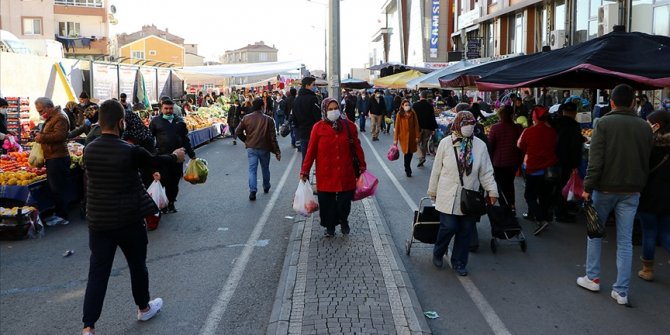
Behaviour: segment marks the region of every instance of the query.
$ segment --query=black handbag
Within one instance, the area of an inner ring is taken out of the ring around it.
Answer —
[[[461,186],[460,201],[460,206],[461,212],[465,215],[470,216],[474,216],[478,217],[483,215],[487,213],[486,207],[485,196],[483,191],[481,187],[478,191],[466,189],[464,186],[463,177],[463,170],[459,161],[457,152],[455,147],[453,147],[454,153],[458,168],[460,182]]]
[[[346,129],[348,134],[350,146],[351,156],[352,154],[353,167],[355,176],[358,180],[361,174],[360,167],[360,161],[357,155],[357,153],[355,149],[354,140],[351,134],[351,132],[349,126],[348,121],[343,121],[344,125],[343,125]],[[339,120],[336,122],[340,122]]]
[[[284,137],[288,136],[291,132],[292,130],[289,121],[286,121],[285,123],[280,126],[279,131],[281,136]]]

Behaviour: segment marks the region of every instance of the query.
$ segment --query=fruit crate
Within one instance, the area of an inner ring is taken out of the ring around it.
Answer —
[[[29,237],[39,235],[43,230],[42,224],[38,222],[39,218],[35,209],[26,211],[24,210],[19,210],[16,215],[4,215],[0,217],[0,240],[20,240]]]

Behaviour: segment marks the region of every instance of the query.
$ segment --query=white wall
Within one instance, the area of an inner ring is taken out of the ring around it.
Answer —
[[[54,19],[53,8],[54,0],[31,1],[15,0],[0,0],[0,19],[1,29],[9,31],[20,39],[36,39],[53,38],[54,32],[52,23]],[[22,16],[37,17],[42,17],[42,35],[22,35]]]

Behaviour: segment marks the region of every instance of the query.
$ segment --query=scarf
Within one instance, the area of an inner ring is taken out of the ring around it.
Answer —
[[[337,100],[333,98],[329,97],[323,100],[321,105],[322,117],[323,121],[331,125],[335,132],[339,132],[340,127],[339,120],[334,121],[336,122],[331,122],[327,117],[327,109],[328,105],[332,102],[335,102],[337,105]],[[338,103],[338,107],[339,109],[339,105]]]
[[[469,175],[472,173],[473,161],[472,146],[473,148],[473,139],[474,135],[469,137],[464,137],[461,132],[462,126],[473,124],[474,125],[476,121],[472,113],[468,111],[460,111],[457,115],[452,124],[452,132],[453,144],[460,142],[460,148],[458,156],[459,165],[461,166],[465,175]]]

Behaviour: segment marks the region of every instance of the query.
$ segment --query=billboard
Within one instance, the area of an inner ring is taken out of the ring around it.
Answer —
[[[437,58],[438,56],[439,29],[439,24],[440,0],[433,0],[432,3],[431,17],[430,42],[430,47],[429,49],[431,58]]]
[[[130,97],[132,97],[135,81],[136,74],[138,67],[119,65],[119,93],[126,93]]]
[[[165,96],[171,96],[170,77],[170,70],[162,68],[157,68],[157,77],[158,97]]]
[[[118,77],[117,66],[115,65],[100,63],[93,63],[91,71],[92,75],[92,98],[102,101],[118,97]]]
[[[156,68],[141,68],[140,71],[142,73],[145,83],[146,90],[148,99],[152,103],[158,102],[157,89],[157,85]]]

